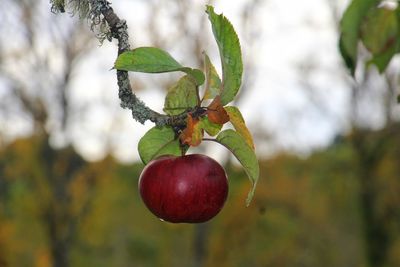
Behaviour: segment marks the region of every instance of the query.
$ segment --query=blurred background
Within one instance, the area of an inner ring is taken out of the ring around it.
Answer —
[[[138,160],[137,141],[152,125],[142,125],[132,119],[129,111],[120,109],[115,71],[111,71],[117,52],[117,44],[106,41],[100,45],[88,22],[70,14],[53,14],[48,0],[0,0],[0,267],[29,266],[45,267],[94,266],[307,266],[400,266],[400,108],[396,101],[400,63],[396,57],[382,76],[373,68],[356,73],[356,81],[349,76],[338,53],[338,24],[348,1],[332,0],[281,1],[277,0],[217,1],[210,3],[232,21],[241,41],[245,70],[243,85],[235,105],[239,106],[254,136],[262,174],[251,207],[245,208],[245,201],[250,185],[244,172],[222,147],[204,144],[193,152],[206,153],[224,164],[230,180],[230,193],[224,208],[218,216],[209,222],[197,225],[171,224],[159,221],[145,208],[138,195],[137,182],[143,164]],[[219,69],[218,51],[203,7],[210,1],[190,0],[119,0],[111,3],[117,14],[127,20],[132,46],[156,46],[168,51],[184,65],[202,68],[202,50],[207,52]],[[175,74],[135,74],[131,80],[134,91],[152,108],[161,112],[166,89],[179,77]]]

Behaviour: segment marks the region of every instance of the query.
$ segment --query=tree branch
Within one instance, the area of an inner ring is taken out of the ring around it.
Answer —
[[[119,97],[121,101],[121,107],[131,110],[134,119],[143,124],[148,120],[152,121],[158,126],[170,125],[171,126],[177,127],[186,125],[187,112],[184,112],[178,115],[172,116],[161,114],[151,109],[133,93],[129,79],[128,72],[117,70],[117,78],[119,89]],[[75,0],[75,2],[84,3],[80,5],[89,4],[89,10],[88,15],[94,26],[98,25],[103,26],[104,21],[107,24],[110,32],[101,34],[109,39],[114,38],[118,40],[118,55],[125,51],[130,50],[129,39],[126,22],[125,20],[121,20],[114,12],[109,2],[105,0]],[[56,8],[53,1],[53,6],[52,11]],[[74,2],[73,0],[69,2]]]

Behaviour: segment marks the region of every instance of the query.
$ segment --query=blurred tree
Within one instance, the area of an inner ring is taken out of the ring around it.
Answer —
[[[357,176],[360,183],[360,199],[362,215],[363,220],[362,225],[364,230],[366,243],[365,248],[369,266],[387,266],[390,259],[389,253],[396,241],[393,237],[393,226],[396,230],[400,229],[399,212],[399,207],[390,201],[381,202],[386,195],[396,194],[400,194],[398,186],[392,187],[392,192],[388,189],[395,183],[383,177],[379,170],[381,165],[384,164],[385,155],[391,151],[390,147],[393,139],[397,138],[399,131],[399,125],[390,125],[378,133],[373,133],[359,129],[353,132],[351,139],[357,161]],[[373,139],[370,135],[375,135]]]
[[[58,133],[68,138],[67,134],[71,112],[68,91],[75,69],[83,53],[87,53],[91,38],[85,29],[84,23],[69,23],[51,14],[45,1],[20,0],[14,1],[3,0],[0,4],[1,29],[0,36],[2,43],[0,50],[0,78],[5,89],[2,93],[2,100],[0,106],[2,123],[6,127],[0,129],[0,138],[9,140],[14,138],[19,125],[28,126],[34,134],[33,138],[15,144],[17,153],[7,155],[2,162],[2,173],[0,177],[2,196],[9,197],[9,179],[14,179],[12,183],[23,184],[24,178],[36,194],[37,212],[43,222],[50,247],[52,265],[59,267],[69,266],[69,253],[76,234],[76,225],[81,216],[86,213],[86,199],[81,197],[83,207],[76,211],[72,206],[76,200],[68,188],[79,180],[77,174],[87,163],[70,147],[60,150],[55,150],[49,145],[50,136]],[[92,177],[86,176],[81,190],[87,189],[88,194],[93,183],[89,182]],[[21,260],[18,265],[26,265],[22,262],[30,259],[25,255],[19,259],[14,258],[15,262]]]
[[[81,177],[79,173],[83,171],[86,165],[82,158],[70,147],[62,150],[54,150],[49,146],[47,136],[38,135],[29,139],[17,141],[8,149],[8,153],[2,154],[1,162],[4,167],[1,171],[0,175],[9,185],[5,190],[4,195],[6,199],[3,203],[10,204],[4,207],[5,215],[20,221],[15,223],[28,223],[23,220],[29,220],[34,227],[20,226],[18,234],[25,236],[31,236],[33,243],[36,237],[40,241],[37,248],[31,248],[32,258],[37,253],[47,250],[47,243],[49,247],[49,254],[47,258],[53,262],[52,266],[68,266],[70,249],[76,237],[76,229],[78,221],[87,213],[88,199],[93,182],[93,177],[86,174]],[[15,254],[11,252],[7,253],[9,260],[17,265],[21,265],[24,261],[30,259],[25,250]],[[36,229],[40,229],[39,233],[31,233]],[[21,194],[28,194],[20,200]],[[13,199],[18,202],[13,205]]]
[[[394,243],[392,227],[400,228],[400,223],[398,213],[398,207],[393,207],[393,203],[380,203],[383,196],[390,193],[381,188],[387,188],[393,182],[383,179],[378,170],[390,148],[391,139],[398,137],[398,127],[395,123],[398,112],[396,105],[395,93],[398,82],[398,67],[394,65],[388,65],[391,60],[382,59],[381,51],[370,50],[380,42],[382,38],[389,38],[387,30],[390,25],[390,19],[385,21],[378,18],[378,13],[387,9],[384,5],[377,9],[376,18],[373,25],[369,22],[374,14],[363,11],[368,4],[364,3],[359,8],[359,15],[349,15],[355,7],[357,1],[352,1],[341,19],[341,50],[343,57],[348,52],[344,52],[349,48],[348,36],[352,34],[357,36],[353,45],[357,45],[359,38],[373,55],[372,60],[367,50],[357,52],[349,57],[355,57],[354,66],[347,65],[355,76],[355,81],[352,85],[352,119],[353,131],[351,140],[358,160],[357,174],[360,184],[360,200],[363,220],[362,224],[365,235],[365,245],[367,261],[369,266],[387,266],[390,257],[389,253]],[[380,122],[384,129],[371,138],[372,133],[367,130],[370,126],[366,117],[373,115],[367,106],[377,107],[374,111],[380,113]],[[357,63],[368,62],[362,70],[356,70]],[[357,23],[361,24],[362,32],[356,32],[358,28]],[[379,38],[375,29],[379,29],[382,34]],[[371,44],[368,35],[375,39]],[[376,1],[372,6],[378,6],[380,1]],[[356,16],[360,16],[360,21],[356,22]],[[383,74],[379,78],[378,71]],[[391,18],[389,12],[386,17]],[[391,50],[389,44],[387,49]],[[350,62],[346,60],[346,65]]]
[[[351,1],[344,14],[340,15],[338,4],[334,1],[329,0],[335,24],[341,37],[339,47],[345,62],[355,80],[347,79],[349,88],[351,88],[351,99],[350,103],[351,141],[357,161],[356,176],[360,184],[360,193],[359,197],[365,241],[365,250],[368,266],[387,266],[390,261],[390,252],[397,242],[393,237],[393,231],[391,227],[400,228],[398,212],[399,207],[394,207],[392,203],[381,204],[381,199],[389,192],[382,190],[394,182],[383,179],[379,169],[386,156],[392,149],[390,144],[398,135],[399,108],[395,98],[398,82],[398,67],[395,63],[389,64],[392,57],[395,53],[388,43],[384,50],[371,48],[378,46],[381,41],[386,42],[386,38],[392,38],[389,29],[392,25],[391,16],[395,9],[399,10],[398,6],[389,7],[389,3],[379,4],[383,1],[368,1],[362,2],[357,0]],[[377,133],[372,133],[370,129],[378,128],[384,128]],[[380,12],[389,12],[385,18],[379,16]],[[361,40],[364,44],[363,48],[358,48]],[[368,9],[374,9],[378,13],[371,13]],[[372,25],[372,16],[376,16]],[[392,190],[399,190],[395,185]],[[396,25],[392,30],[398,30]],[[398,44],[397,40],[392,44]]]
[[[263,162],[261,172],[264,183],[260,183],[253,208],[244,210],[231,199],[223,213],[224,218],[218,228],[221,233],[213,235],[211,254],[206,266],[365,266],[369,261],[364,249],[365,240],[365,233],[362,225],[369,223],[364,216],[365,207],[360,198],[366,191],[359,176],[360,167],[358,158],[359,152],[354,149],[352,136],[344,138],[329,149],[313,153],[308,159],[300,159],[294,156],[281,155],[271,160]],[[380,160],[374,167],[373,203],[373,207],[369,210],[378,221],[379,229],[384,229],[385,236],[391,237],[386,249],[385,266],[396,266],[400,263],[398,255],[400,238],[399,231],[399,201],[400,189],[398,177],[400,165],[398,161],[399,149],[399,139],[395,137],[400,133],[399,124],[391,130],[392,135],[387,135],[387,128],[378,132],[364,130],[364,135],[371,145],[381,140],[382,135],[386,136],[385,153],[380,155]],[[244,187],[233,182],[232,194],[239,198],[245,194]],[[230,172],[231,180],[238,181],[234,175],[244,175]],[[374,242],[378,241],[376,232]]]
[[[68,119],[72,111],[69,102],[68,88],[75,70],[84,53],[87,53],[91,43],[91,35],[87,32],[85,23],[69,22],[59,18],[48,12],[48,5],[43,1],[34,1],[26,0],[10,1],[6,0],[1,2],[2,29],[0,35],[3,44],[0,51],[0,78],[5,89],[2,96],[4,100],[1,104],[1,118],[6,128],[1,128],[2,138],[9,139],[15,132],[15,123],[21,124],[21,118],[33,128],[35,132],[40,131],[52,134],[59,132],[66,132],[68,127]],[[12,36],[12,42],[6,42]]]

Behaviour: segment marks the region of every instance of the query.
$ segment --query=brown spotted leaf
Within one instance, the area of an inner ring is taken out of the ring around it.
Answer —
[[[191,114],[188,114],[187,121],[187,125],[186,127],[182,132],[179,137],[182,143],[185,144],[192,146],[197,146],[201,143],[203,136],[204,132],[201,126],[202,126],[199,119],[197,118],[193,118]]]
[[[213,123],[222,125],[227,122],[229,121],[229,116],[222,105],[220,96],[216,96],[212,102],[210,104],[207,109],[207,113],[209,121]]]

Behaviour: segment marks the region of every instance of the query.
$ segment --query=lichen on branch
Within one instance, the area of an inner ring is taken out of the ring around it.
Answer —
[[[129,37],[127,29],[126,21],[119,18],[111,7],[111,3],[105,0],[49,0],[52,5],[51,11],[55,13],[63,13],[68,10],[72,15],[79,14],[80,19],[87,19],[90,23],[90,27],[92,31],[97,32],[96,36],[101,42],[106,39],[110,41],[114,38],[118,41],[118,55],[125,51],[130,50]],[[117,78],[119,90],[119,97],[121,101],[121,107],[126,108],[131,110],[134,119],[143,124],[148,120],[159,126],[169,125],[174,127],[186,125],[187,112],[176,115],[169,115],[161,114],[151,109],[133,93],[129,79],[128,72],[117,70]]]

